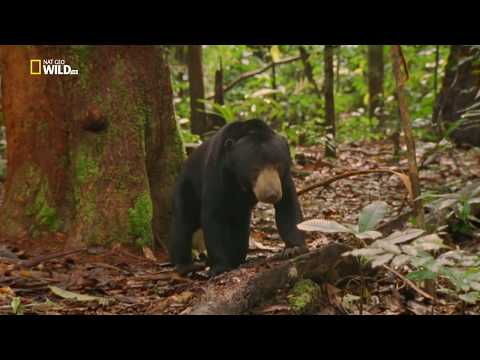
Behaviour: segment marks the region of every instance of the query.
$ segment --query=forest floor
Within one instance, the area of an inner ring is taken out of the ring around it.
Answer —
[[[268,267],[269,258],[284,249],[275,227],[273,207],[259,204],[254,212],[249,253],[247,263],[240,268],[211,279],[200,273],[184,278],[177,275],[164,263],[168,261],[166,254],[145,249],[143,254],[117,246],[105,252],[71,254],[44,261],[34,266],[23,266],[43,255],[20,243],[0,242],[0,314],[24,313],[29,314],[188,314],[204,295],[207,287],[228,287]],[[461,312],[480,313],[478,306],[460,310],[460,303],[444,298],[433,307],[429,301],[413,290],[400,278],[386,271],[379,271],[366,279],[367,293],[361,306],[357,303],[360,290],[359,278],[354,277],[345,284],[325,284],[329,302],[315,313],[324,314],[455,314]],[[357,223],[360,209],[376,200],[384,200],[390,207],[385,223],[409,209],[407,193],[399,177],[386,173],[377,173],[346,178],[308,192],[300,197],[305,219],[317,218],[335,220],[342,223]],[[369,142],[339,146],[337,160],[325,160],[322,147],[296,148],[297,164],[293,172],[298,190],[318,182],[346,172],[377,169],[407,170],[407,161],[393,162],[391,143],[385,142]],[[422,189],[444,192],[469,180],[480,177],[480,151],[455,149],[428,158],[428,165],[420,173]],[[293,314],[288,302],[288,289],[280,289],[274,297],[249,312],[251,314]],[[336,234],[307,233],[309,249],[320,248],[334,241],[352,243],[350,235]],[[418,143],[417,148],[419,164],[426,159],[424,155],[434,144]],[[461,243],[461,247],[476,251],[480,250],[480,241],[476,238]],[[0,182],[0,206],[2,201],[2,186]]]

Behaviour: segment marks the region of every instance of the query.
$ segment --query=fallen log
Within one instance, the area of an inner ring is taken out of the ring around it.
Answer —
[[[250,273],[245,269],[239,269],[226,274],[225,283],[216,281],[207,289],[206,293],[197,305],[192,308],[188,315],[231,315],[247,313],[251,309],[273,296],[277,290],[294,284],[297,280],[306,278],[318,281],[326,281],[333,282],[346,276],[359,273],[359,264],[355,258],[341,256],[345,252],[351,250],[348,246],[338,243],[333,243],[324,247],[296,257],[270,269],[259,273]]]

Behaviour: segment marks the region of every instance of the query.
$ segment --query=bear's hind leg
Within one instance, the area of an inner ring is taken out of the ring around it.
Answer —
[[[193,263],[192,258],[192,239],[193,235],[196,230],[194,226],[187,224],[183,223],[177,220],[173,222],[172,229],[172,236],[170,250],[171,260],[180,274],[184,274],[193,271],[193,270],[188,271]]]
[[[182,194],[175,199],[173,219],[171,229],[170,257],[178,272],[182,275],[194,271],[199,270],[201,264],[192,262],[192,248],[193,234],[199,229],[200,225],[198,220],[199,216],[199,206],[195,199],[188,190],[192,190],[188,187],[184,187]]]

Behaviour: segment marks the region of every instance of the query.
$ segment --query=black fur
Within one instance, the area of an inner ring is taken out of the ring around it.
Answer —
[[[192,263],[192,235],[199,227],[203,229],[208,255],[208,264],[211,268],[211,274],[217,274],[235,268],[245,261],[248,250],[251,212],[257,201],[252,190],[252,183],[259,171],[266,166],[277,166],[282,183],[283,198],[275,206],[277,228],[287,248],[298,247],[305,247],[304,234],[295,226],[303,220],[290,170],[291,159],[287,141],[276,133],[263,121],[257,119],[241,122],[234,122],[225,126],[193,152],[185,164],[176,184],[172,230],[169,247],[171,259],[177,269],[188,269]]]

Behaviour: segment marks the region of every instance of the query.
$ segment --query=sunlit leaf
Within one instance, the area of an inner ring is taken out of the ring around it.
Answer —
[[[402,254],[402,252],[399,247],[391,243],[384,241],[380,241],[382,240],[375,242],[375,247],[383,249],[387,251],[388,252],[398,255]]]
[[[387,253],[387,254],[382,255],[377,257],[373,260],[371,264],[373,268],[380,266],[389,262],[394,256],[394,254]]]
[[[401,247],[402,251],[408,255],[413,257],[418,255],[418,249],[411,245],[402,245]]]
[[[458,295],[459,299],[460,299],[469,304],[474,304],[478,301],[480,300],[480,292],[476,291],[475,292],[471,292],[464,294],[462,294]]]
[[[383,240],[384,241],[390,242],[392,244],[397,244],[409,241],[414,239],[423,234],[426,231],[419,229],[408,229],[402,232],[398,231],[397,231],[393,233]]]
[[[147,246],[143,246],[143,248],[142,248],[145,258],[146,258],[152,261],[157,261],[157,259],[153,253],[153,251]]]
[[[408,175],[398,172],[396,172],[394,171],[393,173],[400,178],[400,179],[404,185],[408,192],[410,200],[411,199],[415,198],[414,197],[411,183],[410,178]]]
[[[471,193],[470,195],[473,197],[479,194],[480,194],[480,185],[476,184],[475,183],[474,188]]]
[[[83,302],[93,301],[97,301],[102,304],[108,303],[109,301],[110,300],[105,298],[81,294],[74,292],[68,291],[55,286],[49,286],[50,290],[56,295],[65,299],[73,300]]]
[[[382,233],[381,233],[377,231],[365,231],[367,232],[357,233],[355,235],[356,237],[363,240],[364,239],[376,239],[382,236]]]
[[[471,282],[470,281],[470,286],[473,290],[478,291],[480,291],[480,283],[478,282],[473,282],[475,281]]]
[[[437,275],[433,272],[427,269],[423,269],[416,271],[412,272],[406,276],[407,278],[408,279],[417,282],[419,282],[427,280],[431,280],[435,279]]]
[[[270,50],[272,59],[274,62],[278,62],[280,60],[281,56],[280,50],[278,46],[279,45],[273,45]]]
[[[446,267],[441,269],[441,274],[445,276],[457,289],[457,290],[464,291],[468,291],[470,287],[470,286],[465,283],[465,279],[464,272],[458,270],[454,268],[448,268]]]
[[[297,225],[298,229],[305,231],[319,231],[325,233],[351,233],[352,231],[346,227],[332,220],[315,219],[311,220],[305,221]]]
[[[354,307],[354,302],[358,301],[362,298],[359,296],[358,296],[351,294],[346,294],[342,299],[342,306],[347,309],[351,311],[353,311]]]
[[[425,251],[438,250],[445,247],[444,243],[443,245],[443,240],[436,234],[431,234],[419,238],[414,241],[414,245]]]
[[[356,256],[373,257],[382,254],[386,253],[383,249],[375,248],[363,248],[361,249],[357,249],[347,252],[342,255],[347,256]]]
[[[398,268],[403,266],[407,264],[411,259],[412,258],[408,255],[402,254],[397,256],[392,260],[391,264],[394,268]]]
[[[12,300],[10,305],[12,309],[12,312],[17,315],[22,315],[23,313],[23,307],[21,303],[21,298],[19,297],[14,297]]]
[[[386,213],[388,206],[386,202],[380,201],[376,201],[363,208],[360,214],[359,219],[359,232],[362,233],[371,230],[373,230],[384,217]]]
[[[440,202],[439,207],[438,205],[438,210],[442,210],[450,207],[458,202],[458,199],[456,198],[452,198],[454,199],[446,199]]]
[[[342,225],[351,230],[352,233],[354,233],[358,234],[358,225],[354,224],[342,224]]]
[[[432,256],[432,255],[427,252],[423,251],[419,249],[417,255],[418,256],[412,257],[412,258],[411,262],[413,266],[419,268],[419,267],[423,267],[427,268],[431,270],[432,265],[435,263],[435,260]]]

